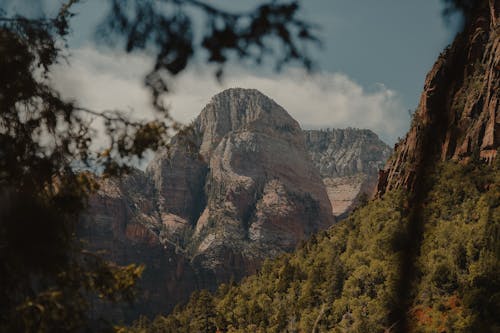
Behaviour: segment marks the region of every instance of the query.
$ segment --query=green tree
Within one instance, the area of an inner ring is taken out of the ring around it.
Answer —
[[[191,315],[189,321],[189,332],[195,332],[206,333],[215,332],[216,328],[214,319],[215,315],[213,300],[212,296],[207,290],[201,290],[203,291],[196,292],[191,296],[191,300],[188,311]]]

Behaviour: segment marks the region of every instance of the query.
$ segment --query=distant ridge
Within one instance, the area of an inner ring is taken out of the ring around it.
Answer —
[[[376,186],[379,172],[383,167],[392,152],[391,148],[381,140],[373,131],[366,129],[347,128],[340,129],[304,130],[306,146],[315,165],[318,169],[325,185],[332,205],[333,214],[340,217],[344,216],[354,208],[361,201],[373,196]]]

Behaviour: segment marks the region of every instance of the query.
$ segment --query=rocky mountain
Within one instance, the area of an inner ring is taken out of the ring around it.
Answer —
[[[314,164],[318,169],[325,185],[332,207],[332,211],[335,216],[343,216],[354,208],[360,199],[371,197],[374,193],[377,183],[379,170],[383,168],[392,151],[390,147],[380,140],[377,135],[370,130],[362,129],[347,128],[346,129],[310,130],[304,131],[307,149],[310,154]]]
[[[120,317],[133,317],[138,309],[149,314],[160,308],[168,310],[176,303],[185,299],[194,290],[201,288],[213,289],[220,283],[236,280],[255,272],[265,258],[271,258],[294,249],[300,241],[305,240],[312,234],[330,227],[335,221],[335,215],[343,214],[354,206],[361,193],[372,193],[378,171],[385,161],[390,150],[372,131],[354,129],[319,131],[314,130],[302,131],[298,123],[279,105],[256,90],[242,89],[228,89],[214,97],[189,127],[173,138],[169,148],[157,153],[144,172],[136,170],[120,181],[108,179],[101,180],[99,191],[90,201],[90,209],[81,233],[92,250],[106,250],[110,259],[123,264],[133,262],[143,263],[147,266],[142,283],[145,290],[135,309],[114,309]]]
[[[139,262],[147,265],[142,285],[145,289],[144,296],[136,306],[145,312],[154,308],[168,309],[198,288],[214,288],[218,283],[236,280],[256,271],[263,259],[294,249],[298,242],[312,234],[333,224],[335,220],[322,178],[307,152],[303,133],[298,123],[279,105],[256,90],[229,89],[213,97],[188,130],[174,137],[169,148],[157,154],[144,173],[138,170],[120,181],[107,179],[101,181],[98,193],[90,199],[90,207],[81,233],[93,250],[106,250],[110,259],[119,263]],[[134,314],[135,309],[121,310],[126,318],[128,312]]]
[[[217,271],[217,280],[226,280],[234,274],[234,268],[224,260],[229,255],[237,255],[242,261],[241,273],[247,273],[255,268],[254,262],[293,249],[298,242],[314,232],[330,226],[334,221],[330,208],[330,203],[319,174],[308,156],[300,126],[283,108],[256,90],[229,89],[213,97],[192,125],[192,132],[184,137],[177,137],[171,149],[157,155],[147,169],[147,174],[159,192],[159,212],[164,236],[173,242],[190,243],[186,248],[192,258],[203,266]]]

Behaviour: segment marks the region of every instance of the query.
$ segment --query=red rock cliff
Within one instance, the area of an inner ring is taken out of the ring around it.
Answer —
[[[378,196],[391,189],[404,187],[410,190],[414,188],[418,172],[425,169],[424,165],[431,161],[451,159],[466,162],[473,158],[479,158],[491,162],[496,157],[500,139],[499,93],[500,77],[500,31],[499,18],[500,2],[496,0],[482,0],[473,12],[466,13],[467,18],[463,32],[459,33],[452,45],[441,54],[426,78],[423,92],[410,129],[405,138],[395,145],[395,152],[386,165],[385,170],[380,172],[378,188]]]

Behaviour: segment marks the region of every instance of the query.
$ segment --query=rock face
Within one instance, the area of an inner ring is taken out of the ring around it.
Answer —
[[[119,263],[142,262],[147,266],[142,286],[146,290],[135,311],[145,313],[161,310],[168,311],[175,304],[186,299],[193,290],[200,288],[213,289],[220,283],[239,279],[256,271],[263,259],[294,249],[298,242],[316,231],[327,228],[335,221],[325,186],[306,149],[305,138],[299,124],[279,105],[256,90],[230,89],[215,96],[196,119],[189,130],[173,138],[170,149],[158,153],[145,172],[137,171],[120,181],[103,180],[98,193],[91,200],[89,213],[81,233],[93,249],[106,249],[111,259]],[[120,310],[125,317],[134,310]]]
[[[452,159],[465,163],[472,159],[478,158],[491,163],[496,157],[500,141],[500,117],[499,113],[500,99],[499,87],[500,83],[500,57],[499,18],[500,4],[494,0],[477,1],[476,9],[467,14],[465,30],[457,36],[453,44],[442,53],[426,78],[424,89],[409,132],[404,139],[395,146],[395,152],[380,175],[377,194],[381,195],[391,189],[404,187],[412,191],[415,187],[415,181],[436,160]]]
[[[300,126],[283,108],[256,90],[230,89],[215,96],[194,122],[191,134],[176,139],[171,150],[158,154],[147,169],[147,174],[159,189],[161,222],[164,228],[164,236],[174,241],[189,235],[188,250],[193,260],[202,266],[215,271],[218,280],[223,281],[234,275],[234,269],[223,260],[227,255],[236,256],[243,264],[236,279],[255,270],[255,262],[284,251],[292,250],[298,242],[314,232],[327,227],[334,222],[328,197],[319,174],[308,157]]]
[[[377,135],[370,130],[347,128],[349,129],[309,130],[304,131],[307,148],[315,165],[318,169],[325,185],[332,207],[333,215],[342,216],[353,209],[363,196],[369,197],[373,195],[377,182],[379,170],[383,168],[392,151],[386,144],[379,139]]]
[[[112,180],[101,180],[98,192],[90,198],[89,209],[80,226],[79,235],[85,242],[85,246],[92,251],[102,253],[108,259],[119,264],[142,263],[147,267],[143,274],[139,287],[142,291],[133,306],[126,305],[101,308],[99,304],[94,305],[93,314],[98,316],[100,312],[105,311],[117,319],[128,321],[135,319],[139,313],[153,313],[159,309],[171,308],[173,300],[183,300],[186,296],[184,290],[191,290],[205,286],[197,278],[198,274],[187,258],[173,246],[167,246],[161,241],[159,219],[153,185],[143,172],[136,170],[120,182]]]

